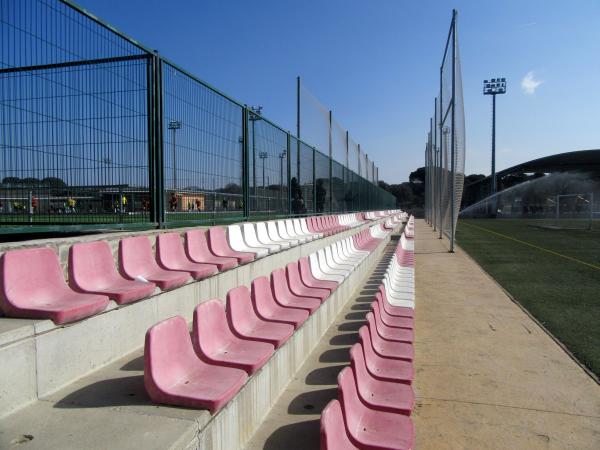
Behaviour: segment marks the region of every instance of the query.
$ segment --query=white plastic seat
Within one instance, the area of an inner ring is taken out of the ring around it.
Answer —
[[[325,265],[323,268],[321,265],[319,255],[316,253],[311,253],[309,257],[311,272],[314,277],[319,280],[333,281],[339,283],[343,282],[345,279],[344,275],[336,273],[332,273],[329,268]]]
[[[350,270],[346,270],[340,267],[336,267],[336,264],[332,261],[330,257],[328,259],[326,249],[320,249],[317,253],[318,258],[321,269],[327,273],[331,273],[340,275],[344,277],[344,279],[348,277]]]
[[[257,258],[261,258],[267,256],[269,252],[267,248],[263,247],[252,247],[246,244],[244,240],[240,225],[231,225],[227,227],[228,242],[231,248],[236,251],[241,252],[246,252],[255,253]]]
[[[270,221],[266,223],[269,236],[278,243],[281,242],[285,242],[291,247],[297,246],[299,242],[296,240],[286,238],[280,234],[276,221]]]
[[[286,227],[285,222],[280,220],[281,221],[276,221],[277,230],[280,237],[289,241],[293,242],[294,247],[295,246],[299,245],[302,241],[292,236],[290,236],[288,232]]]
[[[307,226],[306,218],[301,218],[299,219],[298,219],[300,223],[302,231],[306,234],[310,234],[316,237],[314,238],[317,239],[324,237],[322,233],[312,232],[308,229],[308,224]]]
[[[251,223],[246,223],[242,225],[242,231],[245,242],[251,247],[258,248],[266,248],[270,254],[276,253],[280,251],[281,247],[275,243],[269,244],[263,243],[259,241],[255,227],[255,225]]]
[[[299,219],[292,219],[291,221],[295,230],[296,234],[306,237],[308,241],[312,241],[316,239],[317,237],[311,233],[305,233],[302,229],[301,224]]]
[[[261,244],[266,245],[276,245],[282,250],[290,248],[291,244],[289,242],[281,240],[277,241],[271,238],[268,231],[266,222],[257,222],[256,225],[257,238]]]
[[[308,237],[304,235],[299,235],[294,228],[293,223],[291,220],[287,219],[283,221],[285,225],[285,228],[287,233],[291,238],[299,240],[301,244],[305,243],[309,241]]]
[[[353,271],[356,266],[355,262],[344,258],[339,251],[338,242],[337,242],[325,248],[326,254],[329,251],[332,261],[340,266],[347,268],[349,272]]]

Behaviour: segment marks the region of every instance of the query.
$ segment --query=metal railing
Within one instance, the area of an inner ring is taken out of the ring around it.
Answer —
[[[244,105],[118,31],[67,0],[0,0],[0,105],[0,233],[14,231],[70,230],[81,228],[167,227],[183,224],[201,224],[311,214],[393,208],[396,198],[377,186]]]

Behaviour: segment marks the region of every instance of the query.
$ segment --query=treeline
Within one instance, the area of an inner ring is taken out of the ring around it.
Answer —
[[[379,187],[393,194],[396,198],[396,207],[409,212],[417,217],[422,217],[424,208],[425,180],[425,168],[421,167],[409,174],[409,181],[398,184],[389,184],[381,180],[379,182]]]

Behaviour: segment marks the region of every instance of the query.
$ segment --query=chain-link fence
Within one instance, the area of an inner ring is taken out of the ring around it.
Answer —
[[[465,125],[461,70],[457,32],[457,11],[454,10],[441,64],[439,94],[435,100],[434,115],[430,122],[430,130],[428,134],[425,155],[426,184],[425,205],[425,218],[439,233],[440,238],[445,234],[450,240],[450,251],[454,251],[454,242],[456,226],[461,203],[464,180],[465,152]]]
[[[395,207],[395,197],[370,183],[374,176],[348,168],[349,152],[353,150],[358,165],[360,153],[339,126],[328,128],[334,131],[329,141],[319,142],[315,149],[251,109],[234,100],[157,53],[145,47],[66,0],[1,0],[0,17],[0,144],[2,149],[0,172],[0,224],[3,232],[57,230],[135,226],[167,226],[234,221],[307,214],[390,208]],[[334,159],[329,148],[336,148]]]

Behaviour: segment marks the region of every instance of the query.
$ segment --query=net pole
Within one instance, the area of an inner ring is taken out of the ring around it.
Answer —
[[[451,149],[451,173],[452,177],[451,190],[451,233],[450,252],[454,253],[455,239],[455,171],[456,167],[455,154],[455,130],[456,126],[455,121],[455,99],[456,69],[456,17],[457,11],[453,9],[452,30],[452,110],[452,120]]]
[[[297,137],[299,141],[301,138],[301,122],[300,118],[301,106],[300,101],[301,81],[300,76],[297,76],[297,85],[296,92],[297,106],[296,110],[297,118]]]

